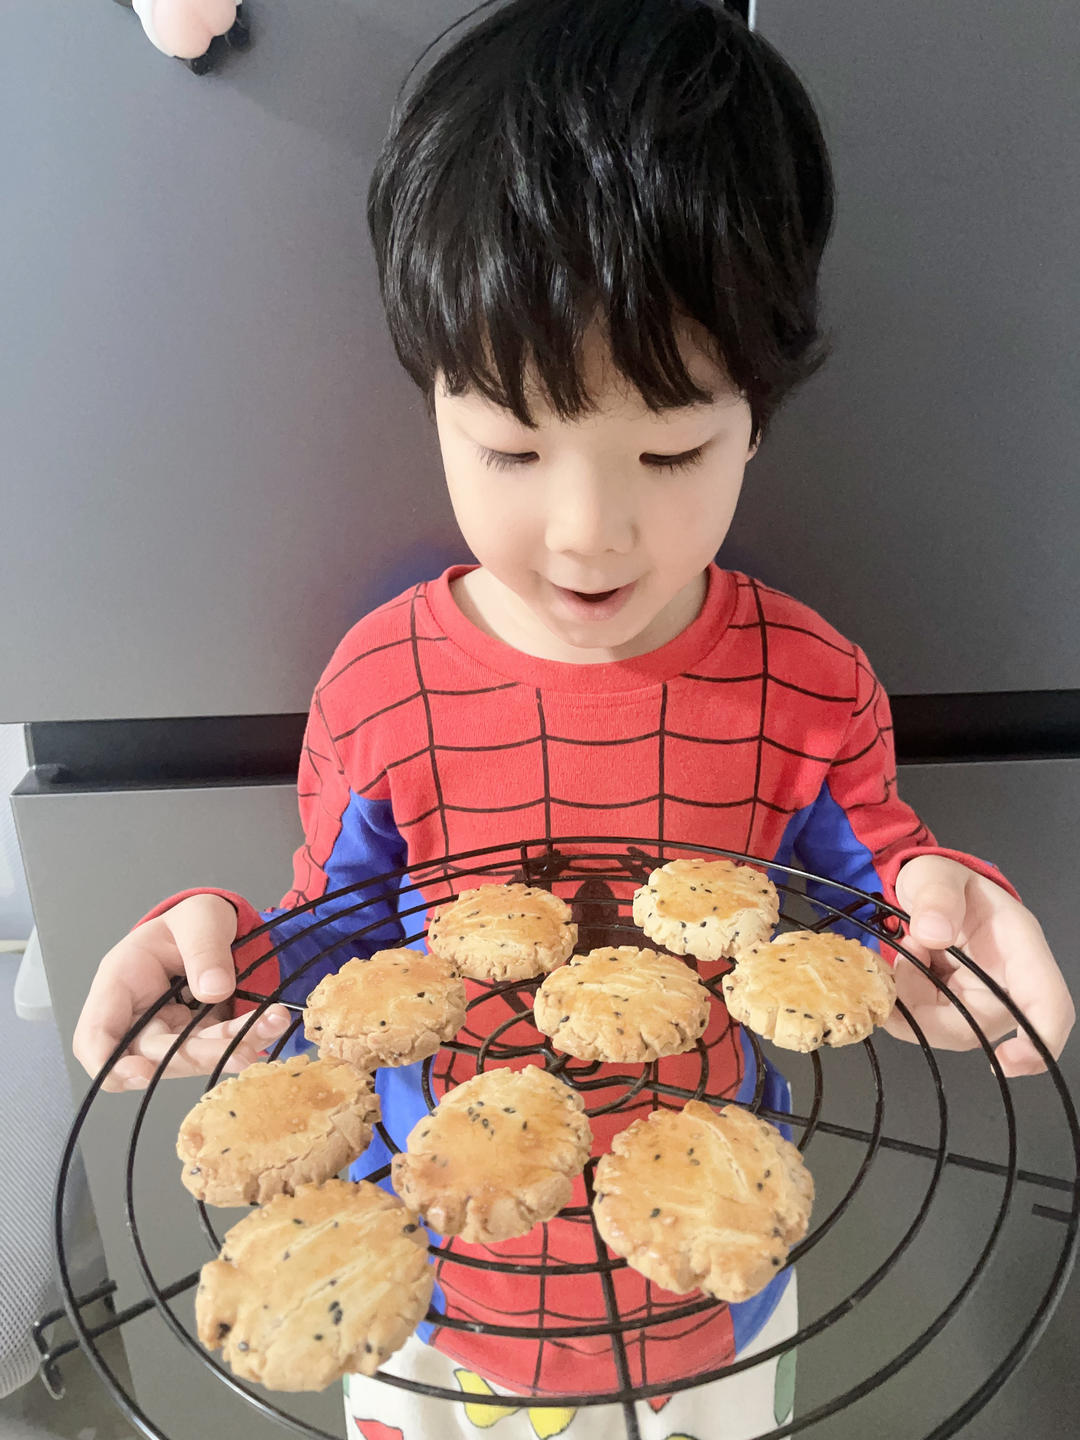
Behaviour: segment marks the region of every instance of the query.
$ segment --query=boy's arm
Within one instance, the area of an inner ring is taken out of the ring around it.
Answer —
[[[397,915],[395,882],[387,895],[381,887],[364,888],[364,882],[406,865],[406,846],[395,825],[389,800],[364,797],[353,789],[325,719],[317,690],[308,718],[298,772],[298,799],[304,839],[293,858],[293,885],[278,907],[259,912],[242,896],[222,890],[191,890],[173,896],[152,909],[139,923],[155,918],[192,894],[222,894],[237,910],[237,939],[234,952],[239,987],[265,995],[285,981],[281,999],[301,1006],[318,981],[351,959],[402,943],[404,932]],[[281,915],[314,901],[322,902],[283,921]],[[321,900],[342,888],[360,886],[357,893]],[[269,928],[245,943],[245,938],[269,922]],[[237,1001],[236,1013],[252,1008],[249,1002]]]
[[[1035,916],[1020,903],[1015,891],[992,864],[937,845],[932,834],[898,795],[891,719],[887,698],[861,651],[856,651],[856,698],[843,741],[830,766],[816,801],[800,818],[793,848],[808,868],[871,892],[880,891],[912,917],[904,945],[965,1006],[985,1040],[997,1043],[996,1054],[1006,1075],[1036,1074],[1047,1068],[1042,1054],[1011,1011],[975,973],[949,953],[948,946],[960,947],[1009,997],[1055,1059],[1060,1054],[1076,1018],[1072,999]],[[902,954],[895,958],[896,993],[932,1047],[970,1050],[982,1042],[957,1005],[942,1004],[938,985]],[[910,1041],[918,1039],[898,1008],[886,1025],[892,1034]],[[836,894],[808,885],[808,891],[836,902]],[[857,926],[837,926],[865,940]]]
[[[965,853],[938,845],[931,831],[898,795],[892,721],[888,698],[862,651],[855,649],[854,700],[843,739],[823,782],[816,801],[800,818],[794,838],[794,851],[808,869],[872,893],[881,892],[890,903],[897,903],[896,884],[901,868],[918,855],[943,856],[990,880],[1015,899],[1018,894],[995,866]],[[828,897],[836,904],[836,891]]]

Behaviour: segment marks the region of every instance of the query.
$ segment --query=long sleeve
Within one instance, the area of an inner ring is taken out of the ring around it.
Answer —
[[[404,933],[396,911],[396,886],[365,890],[362,883],[387,873],[405,870],[406,847],[394,823],[390,801],[363,797],[352,789],[325,717],[317,688],[306,728],[298,776],[298,797],[304,840],[293,856],[293,884],[278,906],[259,912],[243,897],[224,891],[185,891],[161,903],[138,923],[156,917],[192,893],[220,893],[237,908],[238,926],[234,957],[241,988],[265,995],[285,981],[281,999],[300,1006],[320,979],[340,968],[348,959],[400,944]],[[251,1007],[238,1001],[238,1014]]]
[[[1016,893],[995,866],[962,852],[940,846],[926,825],[898,795],[892,720],[888,698],[861,649],[854,652],[853,705],[844,735],[814,804],[805,811],[794,841],[794,851],[806,868],[872,893],[881,893],[891,903],[895,903],[895,881],[903,864],[919,854],[936,854],[950,858],[991,879],[1015,897]]]

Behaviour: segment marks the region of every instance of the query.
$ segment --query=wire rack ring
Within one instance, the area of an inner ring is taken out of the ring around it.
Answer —
[[[872,1394],[931,1344],[967,1301],[1000,1241],[1019,1175],[1016,1111],[995,1050],[957,994],[901,940],[905,913],[878,896],[807,871],[736,852],[654,839],[578,836],[493,846],[449,856],[417,869],[393,871],[320,897],[272,918],[234,945],[239,994],[255,1006],[208,1079],[207,1089],[216,1084],[234,1050],[261,1014],[319,963],[356,947],[383,948],[389,901],[402,944],[422,944],[430,906],[480,882],[520,880],[554,890],[577,887],[573,899],[580,951],[596,945],[643,942],[629,915],[631,893],[656,865],[685,854],[729,859],[766,868],[781,895],[781,926],[842,930],[906,956],[961,1014],[990,1065],[1007,1132],[1006,1163],[989,1163],[949,1152],[949,1111],[939,1065],[915,1018],[900,1004],[926,1066],[937,1098],[934,1143],[919,1145],[885,1134],[883,1071],[873,1037],[861,1043],[874,1116],[868,1130],[831,1124],[824,1112],[825,1080],[821,1054],[811,1054],[812,1094],[804,1111],[771,1109],[762,1102],[767,1068],[761,1043],[750,1031],[741,1031],[752,1055],[752,1094],[710,1091],[710,1053],[704,1037],[696,1043],[698,1072],[694,1086],[666,1082],[657,1063],[621,1067],[579,1062],[553,1049],[530,1025],[531,996],[540,980],[473,985],[468,1007],[477,1043],[459,1037],[421,1064],[421,1084],[428,1109],[437,1103],[435,1072],[441,1057],[461,1058],[473,1074],[492,1064],[538,1062],[581,1093],[591,1120],[641,1107],[680,1106],[692,1099],[741,1105],[794,1133],[804,1153],[819,1132],[853,1140],[865,1149],[847,1189],[788,1256],[792,1267],[834,1231],[883,1150],[906,1151],[932,1161],[930,1175],[913,1216],[895,1246],[857,1287],[782,1341],[754,1354],[688,1374],[653,1380],[631,1376],[627,1337],[713,1312],[722,1303],[700,1295],[659,1307],[653,1314],[621,1316],[614,1281],[627,1262],[608,1253],[592,1218],[594,1157],[585,1168],[585,1205],[566,1207],[559,1217],[591,1227],[594,1257],[579,1263],[495,1259],[442,1238],[431,1246],[436,1265],[530,1277],[591,1276],[599,1279],[606,1313],[580,1323],[501,1324],[438,1311],[427,1317],[441,1328],[537,1342],[537,1347],[606,1335],[611,1344],[616,1385],[578,1394],[528,1394],[528,1408],[621,1406],[628,1440],[640,1440],[637,1404],[742,1372],[807,1343],[852,1312],[885,1279],[916,1238],[928,1217],[947,1164],[967,1163],[1002,1180],[1002,1193],[985,1244],[956,1292],[914,1339],[856,1384],[756,1438],[772,1440],[800,1432]],[[151,1440],[170,1440],[120,1383],[96,1343],[102,1332],[154,1308],[177,1340],[222,1382],[282,1429],[327,1440],[340,1437],[309,1424],[240,1380],[198,1344],[170,1303],[197,1282],[198,1271],[163,1285],[152,1271],[134,1202],[134,1173],[139,1140],[167,1065],[211,1007],[193,1005],[191,1020],[164,1057],[141,1099],[128,1146],[124,1199],[134,1254],[149,1298],[91,1332],[71,1286],[64,1226],[64,1196],[78,1139],[110,1070],[160,1009],[182,996],[182,976],[130,1029],[91,1086],[69,1134],[59,1174],[54,1219],[58,1270],[65,1307],[80,1344],[120,1410]],[[1057,1304],[1075,1258],[1080,1217],[1080,1128],[1071,1096],[1053,1057],[1007,994],[964,953],[953,948],[953,959],[976,974],[1033,1040],[1046,1065],[1071,1139],[1071,1175],[1025,1177],[1071,1194],[1071,1210],[1049,1212],[1064,1222],[1052,1275],[1008,1353],[969,1396],[929,1432],[926,1440],[946,1440],[984,1406],[1031,1350]],[[302,939],[319,947],[270,994],[253,993],[243,984],[264,958],[246,960],[245,949],[261,938],[275,955]],[[506,1394],[470,1395],[381,1370],[378,1377],[390,1385],[455,1404],[506,1406]],[[196,1204],[211,1258],[222,1244],[204,1204]],[[303,1022],[300,1004],[285,999],[296,1014],[270,1055],[275,1059]],[[405,1142],[380,1121],[377,1132],[391,1155]],[[722,1004],[719,969],[701,979]],[[479,1017],[493,1001],[503,1017],[487,1025]],[[382,1164],[363,1177],[386,1183],[390,1165]]]

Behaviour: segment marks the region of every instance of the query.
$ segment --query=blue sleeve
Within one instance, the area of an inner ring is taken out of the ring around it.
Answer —
[[[405,930],[398,913],[398,878],[386,883],[379,878],[390,872],[405,870],[407,848],[395,825],[389,801],[372,801],[350,792],[330,857],[316,871],[325,881],[320,895],[309,902],[301,891],[286,896],[286,908],[277,907],[261,912],[263,920],[271,922],[266,938],[275,949],[282,987],[281,1000],[301,1007],[318,982],[352,958],[371,956],[375,951],[404,944]],[[305,1044],[300,1030],[282,1053],[293,1053]],[[411,927],[422,928],[422,916]]]

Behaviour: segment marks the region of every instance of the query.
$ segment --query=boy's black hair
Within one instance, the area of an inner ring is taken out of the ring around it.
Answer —
[[[825,358],[818,322],[817,274],[834,213],[831,169],[819,123],[805,89],[778,52],[717,0],[511,0],[473,26],[400,98],[370,184],[368,214],[388,324],[400,359],[430,403],[439,372],[453,395],[474,389],[533,426],[525,388],[530,366],[559,417],[577,418],[594,408],[581,375],[581,339],[594,321],[601,321],[615,364],[655,410],[709,400],[687,373],[676,342],[680,317],[697,322],[711,339],[712,354],[749,403],[757,437],[784,396]]]

